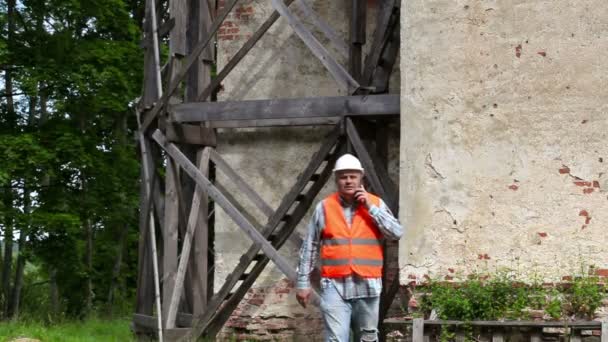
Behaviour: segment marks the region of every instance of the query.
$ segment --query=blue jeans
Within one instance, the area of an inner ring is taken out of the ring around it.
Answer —
[[[358,298],[356,299],[344,300],[332,284],[327,284],[322,288],[321,301],[321,308],[325,329],[325,341],[350,342],[350,331],[352,326],[354,342],[365,341],[378,341],[378,332],[377,328],[378,324],[379,306],[380,297]]]

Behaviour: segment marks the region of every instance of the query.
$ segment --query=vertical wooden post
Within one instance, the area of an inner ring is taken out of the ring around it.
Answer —
[[[162,313],[164,323],[166,325],[169,306],[171,299],[174,286],[177,268],[177,246],[179,217],[178,219],[179,207],[176,179],[177,168],[172,159],[167,157],[165,181],[165,218],[163,233],[163,255],[162,298],[164,303]]]
[[[532,329],[534,329],[530,334],[530,342],[541,342],[541,334],[537,327]]]
[[[416,318],[413,320],[412,333],[412,342],[424,342],[424,319],[422,318]]]
[[[601,324],[601,342],[608,342],[608,322],[604,321]]]
[[[350,34],[349,72],[354,79],[360,83],[362,74],[362,48],[365,43],[366,37],[366,24],[367,0],[352,0]]]
[[[504,342],[504,335],[502,330],[494,329],[492,332],[492,342]]]

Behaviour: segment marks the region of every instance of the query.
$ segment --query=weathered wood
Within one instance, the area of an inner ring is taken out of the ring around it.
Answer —
[[[164,38],[171,30],[174,26],[175,24],[175,20],[174,18],[170,18],[170,19],[161,24],[161,26],[157,28],[159,38]],[[139,47],[147,49],[148,48],[152,48],[153,40],[151,36],[147,36],[142,39],[139,44]]]
[[[196,187],[193,197],[187,224],[187,228],[182,241],[182,249],[180,255],[180,260],[170,301],[167,315],[166,328],[170,329],[175,327],[175,320],[177,313],[179,301],[182,294],[187,266],[190,260],[190,251],[194,234],[198,224],[201,201],[205,203],[207,202],[200,199],[206,194],[202,188]],[[198,169],[204,174],[207,165],[209,161],[209,154],[210,148],[206,148],[203,154],[206,158],[200,158]]]
[[[174,56],[186,56],[187,54],[186,38],[187,24],[188,13],[187,2],[183,0],[169,0],[169,11],[171,19],[175,19],[175,24],[170,33],[169,42],[169,46],[170,54]]]
[[[157,326],[156,325],[157,320],[157,316],[136,313],[132,317],[132,322],[144,328],[148,328],[153,331],[156,331]],[[180,312],[177,315],[177,319],[176,321],[178,326],[183,327],[190,327],[192,320],[193,315],[189,314],[185,314]]]
[[[152,27],[151,5],[146,4],[145,9],[145,17],[143,30],[145,38],[150,41],[150,45],[146,47],[144,55],[144,69],[143,92],[142,98],[139,106],[139,110],[143,110],[152,107],[157,101],[161,94],[158,90],[156,77],[157,77],[155,62],[156,58],[155,51],[153,44],[154,40],[153,39],[154,31]],[[150,1],[146,1],[147,4]]]
[[[371,88],[375,94],[387,93],[389,90],[389,85],[390,77],[398,56],[400,47],[400,24],[398,15],[399,11],[396,11],[394,15],[394,24],[389,34],[388,40],[382,52],[382,53],[379,65],[376,68],[372,80]]]
[[[570,342],[581,342],[581,331],[579,330],[574,330],[574,329],[570,331]]]
[[[135,312],[143,314],[153,314],[154,296],[153,277],[151,254],[150,248],[148,243],[149,221],[151,205],[149,199],[146,195],[146,185],[142,167],[141,172],[140,208],[139,223],[139,236],[138,259],[138,275],[136,297],[136,303]]]
[[[457,326],[497,327],[535,328],[549,327],[562,328],[568,327],[572,328],[588,330],[596,329],[600,328],[602,322],[598,321],[524,321],[516,320],[494,321],[482,321],[478,320],[470,321],[444,320],[425,320],[424,322],[425,326],[440,326],[444,325]],[[405,320],[397,318],[384,319],[383,323],[387,326],[393,328],[397,328],[404,325],[411,325],[413,320]]]
[[[332,76],[338,83],[348,94],[352,94],[359,88],[359,84],[357,82],[330,54],[318,41],[312,34],[289,10],[281,0],[271,0],[273,8],[280,13],[283,18],[285,18],[296,34],[298,35],[311,51],[321,62],[326,68]]]
[[[280,119],[243,120],[208,121],[207,125],[211,128],[238,128],[261,127],[282,127],[287,126],[291,127],[300,126],[334,126],[341,118],[336,116],[336,117],[306,118]]]
[[[334,152],[328,161],[316,182],[311,186],[303,197],[298,203],[281,229],[278,233],[272,233],[277,236],[272,243],[278,249],[285,243],[287,239],[293,241],[294,236],[293,232],[312,204],[314,199],[324,186],[331,176],[333,172],[333,166],[337,156]],[[223,304],[221,308],[209,323],[207,330],[207,336],[214,337],[229,318],[232,313],[236,308],[265,267],[269,260],[268,256],[262,255],[252,269],[248,271],[248,274],[238,288]],[[314,290],[319,290],[317,284],[313,284]],[[295,242],[299,249],[300,243]]]
[[[189,328],[173,328],[165,330],[166,338],[169,341],[177,341],[183,338],[189,334],[191,329]]]
[[[400,112],[400,101],[398,93],[388,95],[320,97],[258,100],[190,103],[179,104],[170,106],[171,121],[182,122],[194,122],[224,120],[248,120],[271,119],[303,118],[349,116],[358,116],[379,118],[384,116],[396,118]]]
[[[163,255],[162,296],[164,305],[162,312],[164,326],[166,326],[168,315],[169,303],[171,302],[172,294],[175,284],[176,275],[178,264],[178,235],[179,215],[178,184],[176,184],[176,175],[179,169],[169,157],[166,164],[165,187],[165,220],[163,232]]]
[[[225,6],[222,11],[214,21],[207,38],[200,42],[196,46],[186,59],[184,66],[169,84],[167,90],[156,104],[141,126],[140,130],[144,132],[147,131],[150,125],[156,118],[158,114],[167,104],[169,99],[177,89],[180,83],[185,77],[194,63],[198,61],[198,57],[201,53],[208,45],[217,32],[221,24],[239,0],[228,0],[225,4]]]
[[[328,136],[321,145],[320,149],[314,154],[305,170],[298,176],[298,180],[290,190],[283,198],[279,206],[264,228],[263,233],[264,237],[270,236],[301,193],[308,184],[310,179],[338,141],[340,131],[340,125],[336,125],[334,129]],[[207,328],[212,319],[231,291],[240,278],[258,256],[259,246],[253,245],[240,259],[238,264],[226,279],[220,290],[212,297],[204,314],[193,322],[193,336],[200,336]],[[257,277],[255,267],[252,274],[253,280]],[[258,262],[261,263],[264,258],[262,254]],[[263,264],[259,270],[261,272],[265,264]]]
[[[504,335],[502,331],[503,330],[495,330],[493,331],[492,332],[492,342],[504,342]]]
[[[306,0],[297,0],[296,4],[303,14],[305,14],[311,21],[325,36],[333,45],[336,50],[344,57],[348,57],[349,47],[336,31],[327,23],[319,17],[309,5]]]
[[[602,322],[601,323],[601,342],[608,342],[608,322],[604,321]]]
[[[255,45],[280,16],[280,14],[276,11],[274,11],[270,16],[258,29],[229,61],[222,69],[206,88],[202,91],[198,97],[198,101],[206,101],[207,99],[226,77],[242,59]],[[285,0],[285,5],[288,6],[295,0]]]
[[[266,239],[228,200],[223,193],[218,190],[183,154],[175,145],[167,141],[163,134],[157,129],[153,135],[153,137],[166,152],[180,165],[182,169],[192,177],[198,185],[204,188],[208,191],[209,196],[213,198],[215,202],[221,206],[224,210],[233,220],[264,252],[290,280],[295,281],[296,275],[296,271],[287,261]]]
[[[386,200],[389,207],[393,204],[386,191],[375,171],[371,158],[359,135],[355,126],[350,118],[346,118],[346,129],[348,138],[352,144],[365,170],[365,176],[369,181],[374,191],[382,198]]]
[[[217,146],[217,141],[216,136],[212,129],[202,126],[199,124],[194,125],[190,124],[186,124],[170,123],[172,122],[166,124],[166,136],[169,141],[183,144],[207,146]]]
[[[193,295],[192,312],[195,316],[203,313],[206,306],[209,292],[213,293],[213,288],[208,288],[209,280],[208,278],[209,266],[207,258],[209,253],[209,234],[208,215],[209,203],[208,196],[205,190],[201,189],[201,193],[200,208],[198,212],[197,228],[194,234],[194,243],[193,252],[190,258],[189,271],[191,275],[192,282],[191,286]],[[199,151],[197,157],[202,166],[201,171],[206,177],[209,177],[209,167],[210,169],[209,154],[211,148],[208,147]]]
[[[413,320],[412,335],[412,341],[415,342],[423,342],[424,338],[424,319],[422,318],[417,318]]]
[[[363,45],[365,44],[366,26],[366,18],[367,0],[351,0],[350,33],[349,67],[349,72],[357,82],[361,82],[362,66],[362,57]]]
[[[250,187],[248,183],[233,170],[229,165],[215,150],[210,150],[210,158],[219,170],[221,170],[229,179],[231,181],[238,187],[241,192],[247,196],[250,200],[266,217],[270,217],[274,212],[274,211],[259,195],[255,190]]]
[[[537,329],[536,329],[530,333],[530,342],[541,342],[542,340],[541,336],[541,332]]]
[[[388,40],[389,33],[393,26],[395,21],[394,15],[396,3],[399,0],[388,0],[380,2],[381,7],[379,8],[376,23],[376,28],[374,32],[370,52],[365,59],[362,84],[369,87],[372,83],[372,79],[374,72],[378,65],[382,56],[383,48]]]

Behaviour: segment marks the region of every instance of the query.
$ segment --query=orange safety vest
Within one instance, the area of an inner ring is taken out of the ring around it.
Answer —
[[[321,264],[321,273],[323,277],[336,278],[343,277],[354,273],[365,278],[377,278],[382,276],[383,252],[381,240],[382,235],[364,205],[359,205],[355,213],[350,228],[345,218],[338,193],[334,193],[325,199],[323,203],[325,218],[325,227],[321,235],[321,250],[320,254]],[[369,194],[372,204],[380,206],[380,197]]]

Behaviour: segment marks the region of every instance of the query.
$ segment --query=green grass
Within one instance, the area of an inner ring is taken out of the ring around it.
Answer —
[[[51,325],[35,322],[0,322],[0,341],[10,341],[17,338],[24,337],[36,339],[46,342],[63,342],[114,341],[118,342],[135,341],[129,327],[130,322],[125,319],[121,320],[117,319],[113,320],[91,319],[84,321],[72,321]]]

